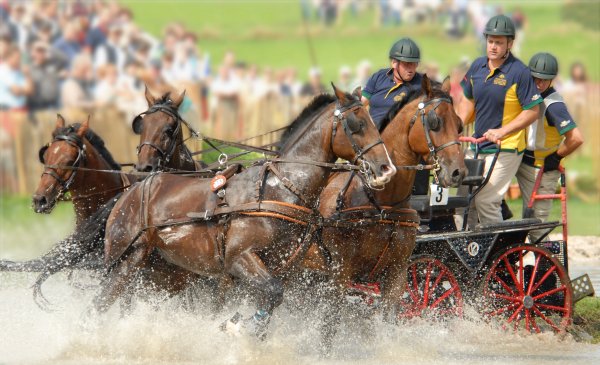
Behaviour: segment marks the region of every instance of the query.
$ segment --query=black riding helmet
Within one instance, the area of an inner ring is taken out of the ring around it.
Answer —
[[[420,52],[419,48],[415,42],[409,38],[402,38],[394,43],[391,48],[389,53],[389,57],[396,60],[400,61],[409,62],[420,62]]]
[[[558,63],[556,58],[549,53],[541,52],[534,55],[529,62],[529,68],[533,77],[546,80],[555,78],[558,73]]]
[[[506,36],[515,39],[515,28],[514,24],[510,18],[504,15],[496,15],[489,19],[485,27],[483,34],[486,36],[492,35],[499,36]]]

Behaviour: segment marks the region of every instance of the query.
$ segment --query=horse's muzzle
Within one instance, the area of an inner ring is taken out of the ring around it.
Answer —
[[[46,196],[37,194],[33,196],[32,201],[32,206],[34,210],[36,213],[40,213],[49,214],[53,209],[55,205],[56,201],[55,199],[49,200]]]

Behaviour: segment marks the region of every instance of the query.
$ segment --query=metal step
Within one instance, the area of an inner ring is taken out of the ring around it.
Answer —
[[[574,303],[575,303],[584,298],[588,296],[594,296],[595,292],[591,281],[587,273],[583,275],[578,277],[572,280],[571,281],[571,287],[572,285]]]

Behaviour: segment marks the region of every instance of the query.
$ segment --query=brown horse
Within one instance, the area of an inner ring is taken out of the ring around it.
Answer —
[[[371,288],[377,291],[381,289],[382,301],[389,314],[393,313],[405,289],[407,265],[415,244],[415,237],[419,219],[416,211],[409,209],[409,200],[415,179],[416,167],[422,157],[434,166],[440,185],[446,187],[459,185],[466,172],[462,152],[458,140],[462,127],[461,121],[454,111],[449,93],[450,84],[448,78],[439,89],[433,89],[426,74],[423,78],[422,90],[415,90],[391,108],[382,126],[382,138],[398,171],[384,189],[371,192],[357,174],[350,172],[333,173],[321,194],[319,210],[325,219],[321,243],[312,246],[303,266],[325,270],[333,280],[337,295],[322,298],[329,300],[324,322],[331,321],[333,331],[341,301],[350,283],[358,283],[354,288]]]
[[[105,256],[107,265],[113,267],[108,281],[94,303],[95,311],[105,311],[121,293],[138,269],[144,265],[150,252],[156,247],[169,262],[196,273],[213,277],[233,277],[256,290],[259,298],[257,312],[252,319],[257,335],[263,335],[272,312],[282,301],[283,289],[279,275],[293,268],[297,264],[316,225],[316,202],[332,167],[351,166],[331,163],[339,157],[362,164],[361,170],[369,186],[382,187],[396,172],[371,118],[359,99],[360,89],[350,96],[334,88],[336,96],[322,95],[316,98],[287,129],[282,138],[280,158],[248,168],[230,178],[217,194],[212,192],[210,179],[164,174],[154,174],[124,194],[111,212],[107,222]],[[174,116],[159,110],[144,117],[146,125],[153,117],[158,121]],[[188,212],[200,212],[201,218],[189,219]]]
[[[200,169],[200,163],[193,160],[192,155],[184,142],[183,133],[183,126],[187,127],[193,136],[198,135],[185,120],[183,120],[177,111],[185,96],[185,91],[172,99],[170,93],[166,93],[160,98],[155,98],[146,86],[145,95],[149,109],[136,117],[132,124],[133,131],[140,136],[140,143],[137,147],[138,161],[135,170],[143,172],[161,171],[173,169],[177,170],[194,171]],[[165,115],[169,117],[165,119],[148,118],[153,115]]]
[[[106,148],[102,139],[89,128],[89,118],[85,123],[66,126],[64,118],[58,114],[52,141],[39,150],[39,160],[45,167],[32,201],[33,208],[38,213],[50,213],[64,194],[69,191],[76,217],[75,233],[54,245],[49,252],[37,259],[21,262],[0,260],[0,271],[17,271],[40,272],[34,287],[34,299],[41,307],[46,308],[48,304],[41,291],[41,286],[48,277],[60,271],[74,269],[87,269],[103,271],[104,221],[99,221],[95,218],[111,209],[119,194],[130,186],[135,177],[121,172],[121,166],[115,162],[111,154]],[[181,291],[195,275],[168,264],[157,255],[153,255],[151,269],[144,272],[144,279],[151,282],[155,287],[174,293]]]

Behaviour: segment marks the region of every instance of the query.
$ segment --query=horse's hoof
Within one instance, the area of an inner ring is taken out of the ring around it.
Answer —
[[[233,317],[225,321],[219,326],[220,330],[226,333],[231,336],[238,337],[241,335],[241,330],[243,322],[242,320],[242,316],[240,313],[236,313]]]

